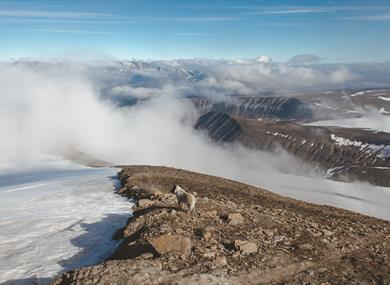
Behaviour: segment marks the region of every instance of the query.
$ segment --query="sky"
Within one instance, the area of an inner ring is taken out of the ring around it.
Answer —
[[[89,1],[20,1],[16,0],[8,1],[0,0],[0,59],[25,58],[65,57],[86,59],[97,58],[136,59],[219,58],[230,59],[251,58],[263,55],[271,56],[274,61],[283,62],[298,54],[315,54],[325,62],[359,62],[382,61],[390,59],[390,1],[243,1],[208,1],[204,0],[152,1],[105,1],[101,0]]]

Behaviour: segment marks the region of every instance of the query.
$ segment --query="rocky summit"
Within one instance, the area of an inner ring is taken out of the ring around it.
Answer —
[[[327,206],[315,205],[283,197],[258,188],[225,179],[166,167],[131,166],[123,167],[120,176],[122,187],[119,192],[137,202],[133,215],[123,229],[119,229],[115,238],[123,238],[122,242],[110,259],[99,265],[83,268],[65,273],[55,279],[53,284],[324,284],[390,284],[390,222]],[[196,197],[196,208],[191,211],[179,210],[177,197],[171,191],[175,184]]]

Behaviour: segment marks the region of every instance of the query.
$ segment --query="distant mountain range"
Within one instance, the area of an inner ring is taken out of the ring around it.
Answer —
[[[264,94],[271,94],[280,96],[317,91],[325,91],[343,89],[383,88],[390,87],[390,61],[367,63],[344,64],[338,63],[315,63],[313,56],[303,55],[299,58],[287,63],[264,62],[256,59],[234,60],[213,60],[203,59],[151,61],[130,60],[114,61],[116,60],[79,62],[75,61],[24,61],[2,62],[0,66],[26,68],[37,72],[75,76],[82,76],[93,82],[104,97],[114,97],[122,100],[127,97],[142,99],[163,93],[184,97],[198,96],[220,100],[228,96],[264,96]]]

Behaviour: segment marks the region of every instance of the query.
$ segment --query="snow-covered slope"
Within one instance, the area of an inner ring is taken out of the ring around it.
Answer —
[[[118,244],[111,238],[116,231],[125,224],[127,219],[131,213],[131,204],[123,198],[113,192],[117,183],[116,176],[117,170],[108,168],[93,169],[89,168],[31,171],[27,173],[16,173],[0,176],[0,283],[8,281],[14,284],[48,283],[50,278],[58,272],[96,263],[106,259]]]
[[[308,177],[293,175],[280,174],[278,180],[262,179],[261,174],[258,178],[252,177],[246,182],[282,195],[304,201],[322,205],[328,205],[349,210],[371,216],[388,220],[390,219],[390,188],[386,187],[373,186],[367,183],[348,183],[323,179],[316,177]]]

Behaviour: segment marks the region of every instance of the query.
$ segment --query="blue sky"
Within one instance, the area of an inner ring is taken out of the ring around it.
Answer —
[[[149,59],[195,58],[242,58],[268,55],[277,61],[285,61],[297,54],[308,53],[320,56],[324,61],[339,62],[358,62],[390,59],[390,1],[205,1],[122,1],[15,1],[0,1],[0,59],[24,57],[67,57],[84,58],[103,57]]]

